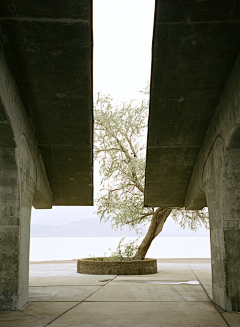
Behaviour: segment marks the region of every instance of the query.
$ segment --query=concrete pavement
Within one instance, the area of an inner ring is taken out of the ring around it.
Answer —
[[[124,327],[129,326],[134,327],[159,326],[197,327],[201,326],[208,327],[223,327],[227,326],[234,327],[240,327],[240,314],[224,312],[211,302],[211,276],[210,263],[199,260],[187,260],[183,262],[173,262],[166,260],[158,263],[158,273],[152,275],[126,276],[105,275],[105,276],[76,274],[76,262],[48,263],[42,263],[30,264],[30,274],[29,301],[25,307],[18,311],[0,312],[0,327],[40,327],[49,326],[53,327],[86,326],[92,327],[97,326],[103,327],[110,326]]]

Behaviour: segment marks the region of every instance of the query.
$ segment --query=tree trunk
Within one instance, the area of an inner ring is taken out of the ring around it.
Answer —
[[[133,260],[142,260],[144,259],[149,248],[151,244],[154,239],[162,230],[165,222],[167,218],[170,214],[172,210],[172,208],[158,208],[154,214],[153,216],[147,233],[133,258]]]

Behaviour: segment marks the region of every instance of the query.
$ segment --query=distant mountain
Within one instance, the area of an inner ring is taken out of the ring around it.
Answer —
[[[98,218],[90,218],[88,219],[83,219],[63,225],[55,226],[57,225],[47,225],[33,224],[31,227],[31,237],[136,237],[137,235],[135,231],[133,230],[130,231],[126,225],[120,230],[116,231],[112,229],[110,222],[104,222],[100,223]],[[166,222],[163,230],[160,235],[164,237],[169,237],[180,236],[184,237],[191,236],[208,236],[208,232],[203,228],[197,233],[187,229],[183,230],[172,221],[170,220]],[[147,227],[142,228],[144,236],[147,231]]]
[[[109,222],[104,223],[100,223],[98,218],[91,218],[89,219],[82,219],[78,221],[74,222],[70,222],[69,224],[56,226],[54,225],[43,225],[37,224],[31,226],[31,237],[113,237],[136,236],[136,231],[129,231],[128,227],[125,227],[121,230],[116,231],[111,228],[111,223]]]

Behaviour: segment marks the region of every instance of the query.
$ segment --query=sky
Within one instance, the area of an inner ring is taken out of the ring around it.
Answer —
[[[154,11],[154,0],[95,0],[93,3],[93,21],[94,43],[94,93],[100,91],[104,94],[111,94],[115,102],[119,102],[131,99],[140,99],[139,91],[145,87],[150,78],[151,62],[151,53]]]
[[[93,90],[94,96],[99,90],[103,94],[111,94],[115,104],[132,99],[141,100],[141,96],[139,92],[145,87],[150,79],[151,63],[151,52],[154,14],[154,0],[93,0],[93,38],[94,42],[93,55]],[[97,207],[54,207],[50,210],[35,210],[33,207],[31,222],[32,224],[57,225],[67,224],[72,221],[76,221],[81,219],[97,217],[94,213]],[[100,189],[100,177],[98,171],[98,166],[96,162],[94,164],[94,199]],[[170,224],[177,230],[181,231],[179,226],[169,221]]]

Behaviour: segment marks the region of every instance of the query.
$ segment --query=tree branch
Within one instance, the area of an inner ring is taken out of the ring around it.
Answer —
[[[115,151],[119,151],[119,149],[117,148],[108,148],[110,149],[106,149],[98,150],[99,149],[95,150],[95,153],[106,152]]]
[[[130,221],[126,222],[126,224],[129,224],[135,221],[144,219],[145,217],[153,215],[151,214],[153,213],[150,213],[143,215]]]
[[[128,151],[122,144],[122,143],[117,136],[116,133],[112,133],[111,128],[109,128],[106,126],[101,118],[99,118],[100,123],[109,133],[116,141],[122,151],[125,155],[128,160],[128,162],[129,164],[132,160],[133,159],[128,152]],[[132,180],[137,188],[143,193],[144,193],[144,189],[140,182],[139,181],[137,175],[135,171],[132,171]]]

